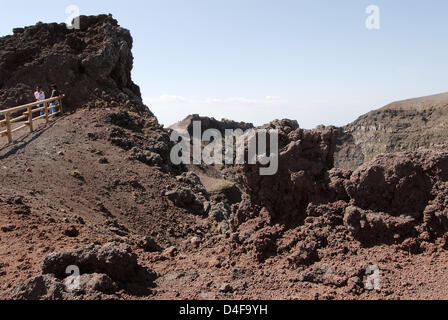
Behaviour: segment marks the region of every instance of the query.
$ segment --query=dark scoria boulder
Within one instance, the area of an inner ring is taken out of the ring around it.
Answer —
[[[426,231],[436,237],[442,235],[448,231],[448,214],[446,209],[448,205],[448,152],[434,150],[419,150],[421,151],[381,155],[377,157],[372,161],[363,165],[352,174],[350,179],[345,181],[346,190],[351,199],[351,203],[364,210],[379,212],[384,212],[394,217],[412,218],[415,224],[422,225],[421,231]]]
[[[40,275],[29,279],[18,285],[11,290],[11,299],[16,300],[61,300],[71,298],[66,291],[63,283],[57,279],[50,275]]]
[[[129,294],[139,296],[146,296],[150,294],[150,288],[154,286],[153,282],[157,276],[153,271],[137,264],[137,258],[128,245],[122,244],[108,243],[103,246],[93,245],[68,252],[57,252],[49,254],[45,259],[42,266],[43,274],[29,279],[12,288],[10,292],[11,299],[18,300],[64,300],[105,299],[116,298],[115,293],[121,289]],[[78,268],[79,274],[72,273]]]
[[[122,244],[118,245],[110,242],[102,247],[93,245],[69,252],[53,253],[47,256],[44,261],[42,268],[43,274],[54,274],[58,279],[63,279],[67,276],[66,272],[66,268],[73,265],[78,267],[82,274],[87,273],[100,273],[108,275],[113,280],[121,282],[126,282],[135,277],[136,273],[139,268],[137,261],[137,256],[134,254],[129,246]]]
[[[110,15],[101,15],[97,16],[80,16],[80,29],[68,29],[65,24],[52,23],[48,24],[41,23],[25,28],[15,29],[13,35],[0,38],[0,105],[4,108],[30,103],[34,101],[33,93],[36,86],[41,85],[49,97],[49,86],[53,83],[57,84],[62,92],[66,94],[65,107],[71,109],[77,108],[93,102],[103,101],[107,103],[120,103],[136,111],[147,112],[147,108],[143,105],[139,87],[131,81],[131,72],[133,65],[133,56],[131,51],[133,44],[133,40],[128,30],[120,27],[115,19]]]
[[[367,212],[354,206],[350,206],[345,210],[344,220],[344,224],[354,237],[366,246],[370,246],[380,243],[391,243],[405,239],[409,237],[417,237],[417,231],[415,230],[416,220],[409,216],[395,217],[385,213],[377,212]]]
[[[345,183],[346,189],[354,205],[366,210],[371,210],[379,212],[385,212],[395,216],[405,215],[421,220],[426,207],[433,201],[444,188],[442,184],[446,183],[448,176],[448,153],[429,150],[420,150],[422,151],[381,155],[357,169]]]

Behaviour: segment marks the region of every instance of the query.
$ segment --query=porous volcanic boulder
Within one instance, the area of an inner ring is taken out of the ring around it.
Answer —
[[[62,280],[57,278],[53,275],[40,275],[29,279],[12,288],[10,298],[14,300],[75,300],[88,298],[89,299],[113,298],[113,294],[117,292],[118,288],[117,284],[108,276],[104,274],[92,273],[94,274],[83,274],[79,276],[72,275]]]
[[[194,194],[190,188],[184,187],[179,187],[175,189],[165,192],[165,196],[171,201],[178,207],[191,210],[200,213],[204,213],[204,207],[203,203],[199,201],[195,194]]]
[[[413,236],[417,236],[418,232],[415,228],[418,223],[417,220],[409,216],[394,217],[389,214],[380,212],[367,212],[354,206],[350,206],[345,210],[344,220],[344,224],[356,239],[360,241],[366,246],[373,245],[380,243],[390,243],[402,241],[406,238]]]
[[[359,167],[344,184],[352,206],[345,211],[344,224],[357,239],[371,244],[386,242],[390,242],[392,238],[400,240],[426,232],[433,237],[438,237],[448,231],[447,197],[448,193],[448,152],[433,150],[418,150],[420,151],[380,155],[370,162]]]
[[[153,281],[158,276],[151,270],[138,265],[137,258],[128,245],[122,244],[108,243],[103,246],[93,245],[69,252],[51,253],[45,259],[42,266],[42,275],[31,278],[11,289],[11,298],[17,300],[60,300],[112,298],[117,291],[122,290],[129,294],[136,296],[147,296],[154,285]],[[72,273],[77,267],[79,274]]]
[[[164,194],[172,203],[178,207],[183,208],[200,215],[207,213],[209,209],[209,195],[205,189],[199,177],[194,172],[185,172],[175,178],[178,184],[167,185],[166,190],[165,189]]]
[[[65,291],[65,287],[61,281],[51,275],[40,275],[35,277],[34,277],[27,280],[13,288],[11,292],[11,298],[14,300],[61,300],[67,298],[68,296],[67,292]]]
[[[185,171],[184,165],[174,165],[170,158],[170,153],[174,144],[170,139],[169,132],[159,125],[154,117],[143,117],[133,112],[123,109],[116,111],[112,111],[107,114],[105,121],[114,125],[109,134],[109,139],[111,143],[129,152],[129,158],[139,161],[153,167],[157,167],[166,172],[170,172],[174,174],[178,174]]]
[[[66,270],[67,266],[77,266],[82,274],[89,273],[96,273],[105,274],[115,281],[122,282],[127,282],[131,280],[135,277],[138,270],[140,268],[137,262],[137,257],[128,245],[122,244],[109,243],[103,246],[93,245],[69,252],[52,253],[46,257],[43,263],[42,270],[43,274],[53,274],[59,279],[63,279],[67,277]]]
[[[381,155],[372,161],[363,165],[352,174],[350,180],[346,181],[346,189],[354,205],[362,209],[388,213],[395,216],[405,215],[420,219],[429,203],[438,195],[439,191],[435,187],[441,183],[446,182],[448,178],[448,153],[426,150],[421,151]]]
[[[79,288],[74,289],[73,291],[78,292],[82,292],[91,294],[96,292],[106,294],[111,294],[115,293],[118,289],[117,285],[110,277],[105,274],[91,273],[93,274],[83,274],[79,276],[79,279],[73,275],[68,277],[63,281],[67,284],[77,283],[79,280]]]

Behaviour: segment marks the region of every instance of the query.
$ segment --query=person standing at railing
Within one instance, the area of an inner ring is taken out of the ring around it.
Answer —
[[[37,102],[45,100],[45,94],[40,86],[37,86],[36,91],[34,94],[35,97]],[[37,104],[37,108],[39,108],[43,107],[43,104],[39,104],[38,106]],[[40,113],[40,115],[42,115],[44,114],[43,110],[41,110]]]
[[[52,84],[51,87],[52,92],[50,98],[54,98],[60,96],[60,93],[56,85],[57,84]],[[50,103],[50,108],[49,113],[50,115],[56,112],[56,107],[59,103],[59,101],[57,100],[54,101]]]

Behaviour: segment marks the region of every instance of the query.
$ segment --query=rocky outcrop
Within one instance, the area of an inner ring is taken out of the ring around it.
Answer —
[[[170,159],[170,151],[174,144],[170,139],[168,131],[158,124],[154,117],[143,117],[125,110],[110,111],[106,117],[105,122],[115,126],[109,131],[109,141],[114,145],[128,152],[130,159],[137,160],[152,167],[156,167],[163,171],[169,173],[178,174],[186,170],[183,165],[174,165]],[[102,137],[90,134],[89,139],[94,140]]]
[[[193,122],[197,121],[201,121],[201,134],[205,131],[209,129],[215,129],[221,132],[222,136],[226,135],[224,130],[229,129],[233,130],[240,129],[244,131],[255,128],[252,123],[237,122],[227,119],[223,119],[220,121],[214,118],[204,117],[195,114],[189,116],[183,120],[169,127],[171,129],[179,131],[187,131],[192,137],[193,133]]]
[[[130,109],[141,112],[148,112],[147,108],[143,105],[139,87],[131,81],[131,72],[133,65],[133,56],[131,50],[134,43],[129,31],[119,26],[116,20],[109,15],[80,16],[80,30],[68,29],[65,24],[49,24],[39,23],[33,26],[14,29],[14,34],[0,39],[0,105],[4,108],[13,107],[35,101],[33,94],[35,87],[40,84],[49,97],[49,86],[53,83],[57,84],[61,92],[66,94],[64,107],[74,109],[85,105],[96,106],[112,106],[125,105]]]
[[[241,180],[248,196],[244,200],[237,213],[235,223],[239,224],[247,220],[248,211],[256,211],[254,206],[265,209],[274,221],[293,224],[303,220],[306,208],[311,201],[320,197],[325,197],[326,187],[328,176],[327,172],[333,167],[333,156],[336,144],[337,134],[337,129],[333,127],[320,127],[313,131],[300,129],[294,121],[284,120],[274,122],[261,128],[266,129],[278,129],[279,135],[279,162],[277,174],[264,176],[259,174],[259,165],[246,165],[241,168]]]
[[[202,215],[208,212],[209,208],[209,195],[203,186],[198,176],[192,172],[186,172],[181,175],[176,177],[178,184],[174,185],[170,185],[166,187],[166,191],[164,191],[164,195],[175,205],[181,208],[186,209],[191,213]]]
[[[354,170],[360,165],[369,161],[379,154],[408,151],[415,151],[421,148],[436,148],[445,143],[448,136],[448,93],[396,102],[362,116],[354,122],[340,129],[337,150],[335,157],[335,167]]]
[[[331,194],[328,187],[329,181],[328,171],[332,168],[337,136],[337,129],[333,127],[320,127],[315,130],[306,130],[300,129],[295,121],[281,120],[265,125],[262,129],[277,129],[279,137],[279,162],[277,175],[260,176],[259,165],[244,165],[240,167],[240,178],[246,194],[232,217],[232,229],[235,233],[233,240],[245,250],[254,251],[254,255],[259,260],[263,260],[280,252],[279,243],[286,232],[304,224],[306,218],[309,205],[313,202],[329,201]],[[317,260],[317,251],[323,243],[315,233],[309,237],[305,234],[287,249],[297,252],[290,257],[291,263],[311,263]]]
[[[400,244],[406,250],[416,253],[420,252],[420,241],[427,241],[442,236],[448,229],[448,217],[446,213],[448,186],[448,152],[426,150],[380,155],[353,171],[333,167],[333,157],[336,147],[337,129],[332,127],[321,127],[311,131],[296,129],[286,120],[265,126],[279,129],[280,152],[278,174],[271,176],[259,175],[258,166],[247,165],[240,167],[240,176],[246,195],[232,216],[232,225],[234,249],[239,248],[244,252],[249,252],[260,261],[279,254],[286,255],[290,264],[296,267],[308,266],[320,261],[322,252],[340,247],[346,241],[357,241],[361,246],[369,247],[381,244]]]

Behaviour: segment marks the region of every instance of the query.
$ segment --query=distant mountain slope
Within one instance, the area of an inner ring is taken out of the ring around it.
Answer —
[[[392,110],[417,110],[415,109],[425,110],[433,107],[438,108],[444,107],[448,105],[448,92],[434,95],[426,96],[418,98],[408,99],[391,103],[382,108],[381,110],[391,109]]]
[[[412,151],[423,147],[432,148],[445,144],[448,137],[448,93],[440,94],[394,102],[380,109],[367,113],[354,122],[340,129],[340,132],[334,166],[353,170],[363,163],[371,160],[378,154],[402,151]]]

